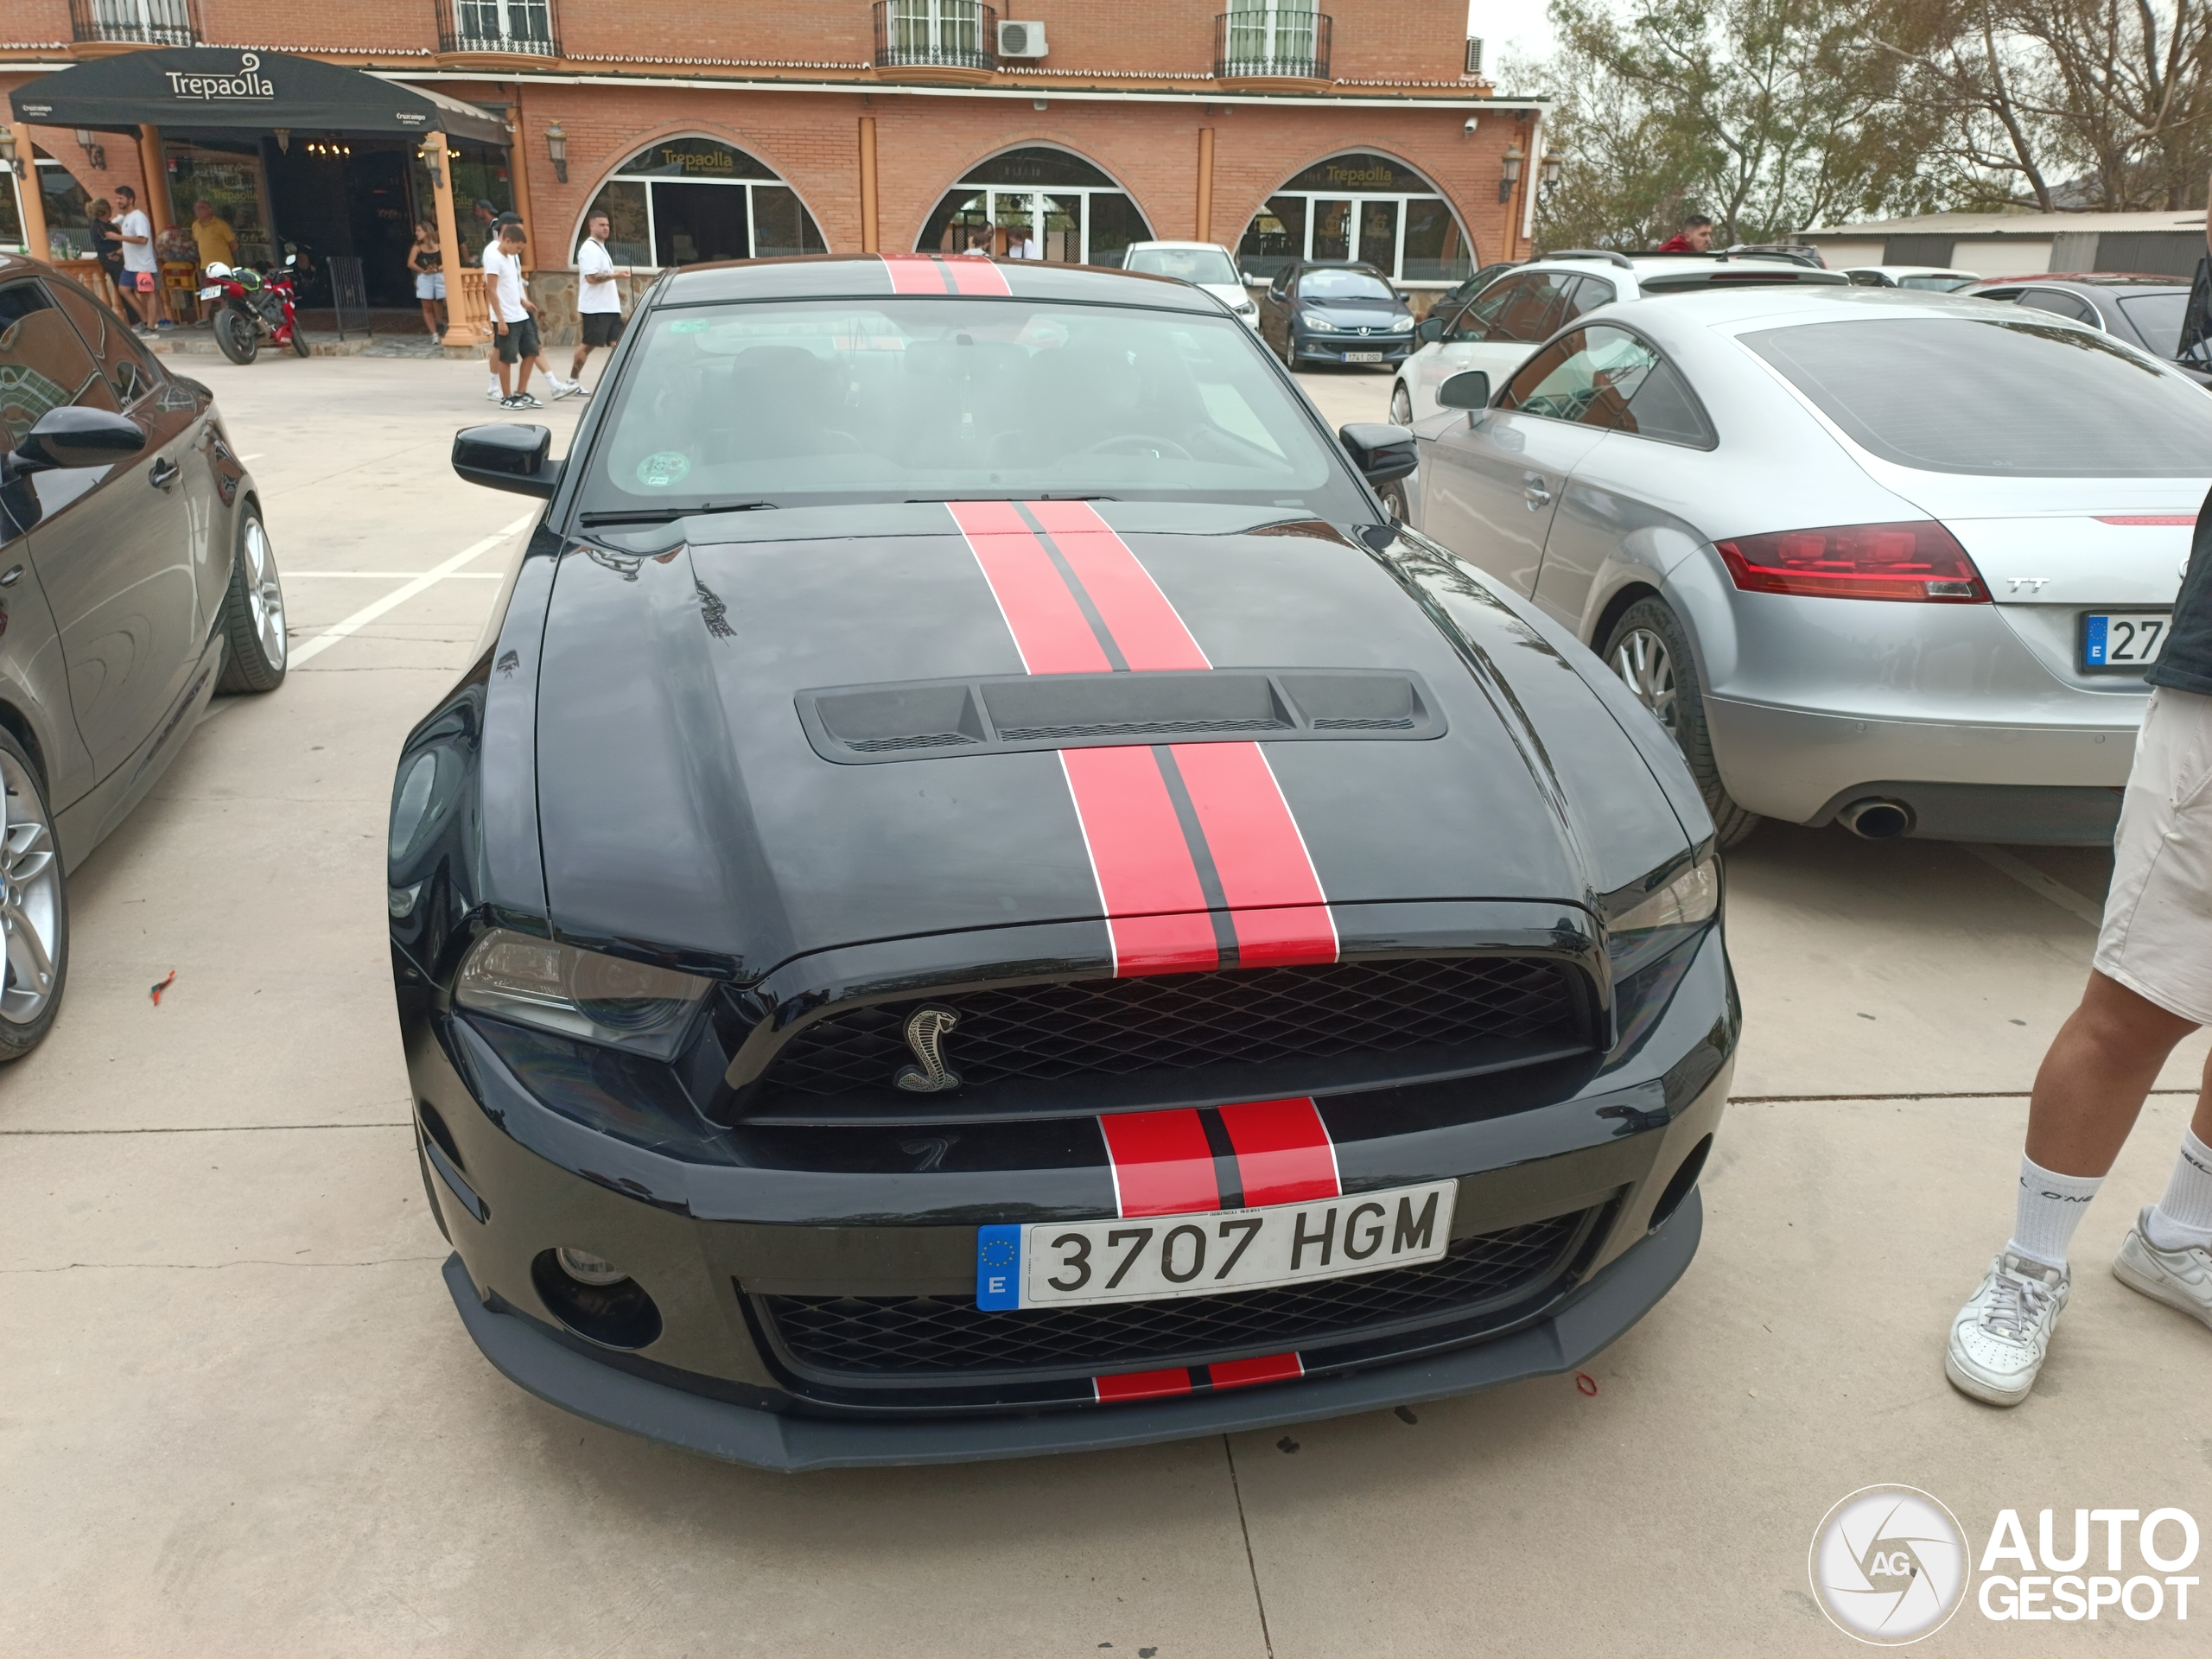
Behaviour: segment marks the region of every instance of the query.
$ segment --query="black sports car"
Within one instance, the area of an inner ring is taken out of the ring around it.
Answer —
[[[1635,1322],[1685,1269],[1701,1225],[1694,1187],[1721,1112],[1738,1026],[1707,814],[1669,740],[1599,662],[1516,597],[1385,518],[1371,487],[1412,464],[1395,428],[1325,429],[1262,345],[1205,295],[1156,277],[915,255],[693,266],[663,277],[643,302],[564,462],[538,427],[473,428],[454,447],[463,475],[549,499],[472,671],[410,736],[398,765],[389,845],[393,959],[427,1191],[454,1249],[445,1276],[466,1325],[492,1363],[527,1389],[585,1417],[728,1459],[782,1469],[969,1459],[1124,1444],[1339,1414],[1573,1368]]]

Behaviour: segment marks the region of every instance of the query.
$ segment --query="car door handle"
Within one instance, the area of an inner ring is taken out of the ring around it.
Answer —
[[[1529,475],[1524,480],[1524,493],[1529,509],[1535,511],[1550,503],[1553,495],[1542,479],[1535,475]]]
[[[167,491],[173,486],[181,472],[180,466],[165,456],[156,460],[149,473],[149,482],[156,487]]]

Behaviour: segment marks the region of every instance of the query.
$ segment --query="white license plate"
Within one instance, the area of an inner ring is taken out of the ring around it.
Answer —
[[[1379,351],[1348,351],[1343,353],[1343,361],[1353,363],[1381,363],[1384,355]]]
[[[2171,614],[2161,613],[2088,613],[2083,619],[2082,635],[2082,666],[2090,668],[2146,666],[2157,661],[2171,622]]]
[[[1363,1274],[1440,1259],[1448,1246],[1457,1183],[1445,1181],[1261,1208],[1090,1222],[993,1225],[978,1229],[977,1305],[989,1310],[1124,1302],[1204,1295]]]
[[[198,289],[198,297],[203,299],[211,299],[219,297],[223,289],[219,286],[211,285]]]

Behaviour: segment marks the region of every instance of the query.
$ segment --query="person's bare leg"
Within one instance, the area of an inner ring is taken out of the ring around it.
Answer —
[[[569,379],[573,381],[580,378],[591,347],[580,342],[572,357]]]
[[[527,396],[531,371],[537,358],[522,358],[519,362],[519,372],[515,386],[515,396]]]
[[[426,331],[435,338],[441,335],[442,331],[438,327],[435,302],[429,299],[423,299],[420,302]]]
[[[2065,1022],[2042,1064],[2034,1086],[2025,1147],[2027,1158],[2042,1168],[2069,1176],[2101,1177],[2109,1172],[2165,1058],[2196,1027],[2094,969],[2081,1004]],[[2201,1139],[2212,1125],[2212,1091],[2200,1095],[2195,1124]]]
[[[503,359],[497,356],[495,352],[492,365],[496,374],[503,400],[512,394],[510,366]]]

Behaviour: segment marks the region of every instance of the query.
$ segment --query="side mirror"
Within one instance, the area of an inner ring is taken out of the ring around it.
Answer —
[[[1416,325],[1414,336],[1417,345],[1426,345],[1434,343],[1441,338],[1445,324],[1442,319],[1433,316],[1423,320]]]
[[[545,425],[486,424],[465,429],[456,434],[452,448],[451,464],[459,477],[487,487],[541,498],[550,498],[560,477],[561,465],[550,460],[552,434]]]
[[[1351,459],[1370,484],[1378,487],[1411,474],[1417,467],[1414,433],[1407,428],[1381,423],[1354,423],[1341,427],[1338,436]]]
[[[147,434],[134,422],[118,412],[66,404],[51,410],[39,418],[4,462],[10,477],[45,470],[104,467],[141,453],[146,446]]]
[[[1487,407],[1491,397],[1490,377],[1483,371],[1465,371],[1445,378],[1438,389],[1437,400],[1441,407],[1471,410]]]

